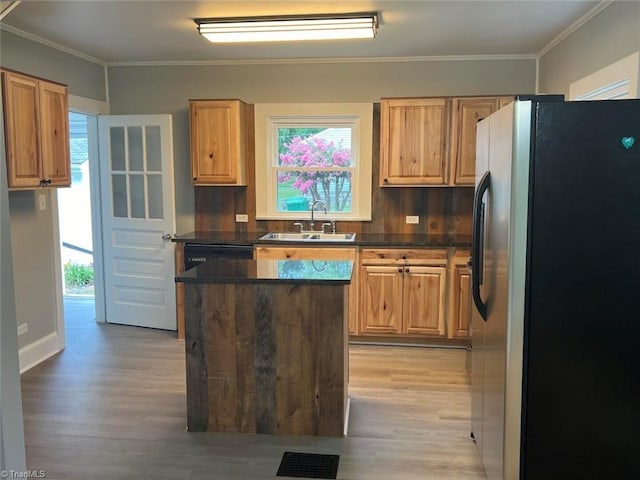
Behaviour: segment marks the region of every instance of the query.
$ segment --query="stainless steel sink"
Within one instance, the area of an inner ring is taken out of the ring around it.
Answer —
[[[258,239],[262,240],[290,242],[309,242],[313,243],[332,242],[353,242],[357,234],[352,232],[344,233],[303,232],[269,232]]]
[[[279,232],[271,232],[259,238],[262,240],[287,241],[299,241],[308,239],[308,237],[312,234],[308,233],[301,233]]]

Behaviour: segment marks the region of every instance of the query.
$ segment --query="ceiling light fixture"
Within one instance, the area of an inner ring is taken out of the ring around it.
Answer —
[[[213,43],[271,42],[369,38],[373,38],[377,30],[377,13],[354,13],[352,14],[337,14],[302,16],[259,17],[243,18],[211,18],[193,19],[198,26],[199,33]]]

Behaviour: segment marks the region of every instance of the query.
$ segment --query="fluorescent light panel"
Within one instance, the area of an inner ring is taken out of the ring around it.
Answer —
[[[246,18],[220,19],[195,19],[199,33],[213,43],[270,42],[370,38],[374,38],[377,27],[377,16],[374,12],[365,14],[350,14],[342,16],[335,15],[302,17],[298,16],[286,17],[260,17],[253,19]]]

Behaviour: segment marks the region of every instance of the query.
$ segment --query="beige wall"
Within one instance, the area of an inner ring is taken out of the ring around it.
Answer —
[[[9,193],[9,200],[13,253],[15,266],[14,277],[16,293],[15,295],[18,315],[17,324],[28,323],[29,331],[18,338],[20,348],[32,343],[56,330],[55,315],[56,302],[55,273],[52,263],[54,256],[54,223],[50,191],[22,191]],[[47,210],[41,212],[38,207],[38,195],[45,195],[47,203]]]
[[[319,63],[228,65],[109,67],[110,106],[112,114],[157,113],[171,113],[173,117],[177,233],[185,233],[193,230],[194,220],[193,188],[190,182],[188,117],[187,112],[188,100],[192,98],[239,98],[249,103],[283,102],[375,102],[385,97],[480,95],[495,95],[535,92],[535,60],[467,60],[462,61],[386,62]]]
[[[105,67],[32,41],[0,29],[0,65],[12,69],[50,80],[60,82],[68,85],[69,91],[72,95],[106,102],[106,90]]]
[[[539,63],[539,91],[549,93],[563,93],[568,98],[570,84],[590,74],[635,52],[640,51],[640,1],[615,1],[587,23],[542,57]]]

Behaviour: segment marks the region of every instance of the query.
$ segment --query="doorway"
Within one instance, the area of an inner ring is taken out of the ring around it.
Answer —
[[[175,311],[174,258],[170,235],[174,230],[172,134],[170,115],[130,116],[99,115],[78,110],[69,112],[70,150],[72,169],[72,187],[57,191],[61,257],[64,274],[64,299],[65,315],[83,315],[101,323],[117,323],[175,330]]]
[[[57,189],[59,226],[61,245],[61,256],[63,277],[64,311],[65,318],[73,317],[95,322],[95,283],[93,226],[91,177],[93,174],[90,159],[91,153],[89,137],[90,133],[89,122],[94,115],[70,111],[69,116],[69,138],[71,162],[72,187]]]

